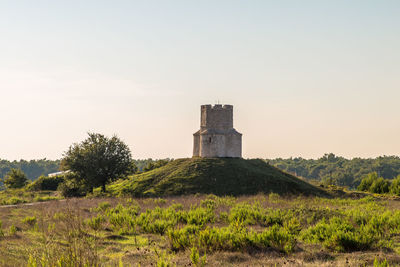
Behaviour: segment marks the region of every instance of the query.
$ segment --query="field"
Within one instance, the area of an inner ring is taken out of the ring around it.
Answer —
[[[162,198],[91,198],[71,199],[43,202],[28,206],[0,207],[0,266],[6,266],[374,266],[400,265],[400,203],[397,199],[377,198],[369,196],[358,199],[349,199],[310,197],[281,197],[276,194],[260,195],[245,197],[219,197],[212,195],[197,195]]]

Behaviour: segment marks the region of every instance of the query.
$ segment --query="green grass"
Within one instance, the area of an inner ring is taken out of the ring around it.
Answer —
[[[282,197],[273,193],[266,195],[231,197],[220,197],[213,195],[199,195],[159,198],[91,198],[71,199],[61,202],[48,202],[41,205],[2,208],[0,215],[0,266],[122,266],[156,266],[162,263],[172,266],[221,266],[370,266],[398,266],[400,259],[398,253],[400,246],[400,201],[369,197],[361,199],[346,199],[297,196]]]
[[[25,188],[20,188],[22,189],[8,189],[1,191],[0,192],[0,206],[3,205],[14,205],[24,203],[37,202],[41,202],[53,200],[62,199],[61,198],[57,192],[51,191],[30,191]]]
[[[321,189],[269,165],[264,161],[259,159],[219,158],[186,158],[172,161],[166,165],[148,172],[136,175],[127,180],[119,181],[109,185],[107,189],[114,195],[152,196],[171,195],[193,194],[197,193],[221,195],[253,195],[259,193],[276,193],[282,195],[308,195],[327,196],[328,194]]]

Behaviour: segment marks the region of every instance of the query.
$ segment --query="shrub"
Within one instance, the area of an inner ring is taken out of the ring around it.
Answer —
[[[7,187],[5,188],[21,188],[25,186],[28,182],[27,176],[25,174],[22,170],[18,169],[11,169],[10,172],[8,172],[3,180],[3,184]]]
[[[204,208],[201,207],[197,208],[191,208],[187,213],[182,216],[182,221],[191,224],[202,226],[206,224],[207,223],[212,222],[216,219],[215,218],[214,210],[210,208]]]
[[[188,225],[180,229],[169,229],[167,232],[167,236],[169,243],[170,248],[175,251],[184,250],[192,245],[195,241],[195,234],[197,234],[200,229],[198,226],[192,225]]]
[[[129,234],[136,233],[136,229],[137,221],[136,217],[139,212],[139,207],[135,205],[125,207],[119,203],[115,208],[108,208],[105,212],[108,219],[114,230],[114,231],[118,231],[119,234]],[[98,206],[104,208],[110,204],[100,203]]]
[[[279,250],[279,251],[289,253],[293,251],[297,242],[295,235],[291,233],[289,229],[282,227],[278,225],[274,225],[261,233],[251,233],[249,238],[251,242],[251,245],[257,248],[261,249],[269,247]]]
[[[258,223],[256,222],[261,222],[263,218],[263,212],[259,206],[258,205],[240,204],[233,207],[230,212],[229,219],[230,222],[234,222],[239,221],[243,222],[244,225],[250,225]]]
[[[105,221],[103,216],[99,214],[99,215],[90,219],[88,219],[85,221],[88,226],[92,229],[96,231],[100,230],[103,222]]]
[[[107,210],[107,209],[111,207],[110,203],[106,201],[99,203],[97,209],[96,207],[96,211],[103,211],[103,212]]]
[[[195,247],[194,246],[191,250],[190,258],[193,265],[200,267],[202,267],[206,265],[206,255],[205,253],[201,259],[200,260],[200,256],[197,248]]]
[[[36,180],[29,184],[27,187],[28,190],[35,191],[48,190],[53,191],[57,190],[58,186],[65,181],[65,176],[63,175],[56,176],[50,177],[44,176],[42,175]]]
[[[42,202],[47,201],[60,199],[58,197],[48,196],[37,196],[32,200],[35,202]]]
[[[377,193],[381,194],[388,193],[389,191],[390,182],[387,180],[381,177],[379,178],[373,182],[369,189],[369,191],[373,193]]]
[[[345,252],[350,251],[360,251],[369,249],[379,240],[377,233],[373,231],[371,227],[373,227],[371,224],[363,225],[359,228],[355,228],[349,221],[335,216],[331,218],[328,222],[324,219],[319,222],[315,226],[311,227],[303,233],[303,238],[307,241],[314,243],[320,243],[328,249]]]
[[[0,237],[4,236],[4,233],[2,229],[2,222],[0,219]]]
[[[179,221],[185,221],[185,213],[176,209],[179,208],[173,205],[171,207],[165,208],[156,207],[155,209],[151,210],[146,210],[146,212],[140,214],[137,219],[137,223],[142,227],[143,231],[150,233],[157,233],[162,235],[170,228],[172,228],[177,225]]]
[[[389,267],[389,264],[385,258],[383,261],[380,261],[375,257],[373,264],[373,267]]]
[[[389,192],[392,194],[399,196],[400,196],[400,175],[399,175],[394,179],[393,179],[389,188]]]
[[[362,179],[360,184],[357,188],[358,190],[363,191],[369,191],[370,188],[374,181],[378,179],[378,174],[375,172],[371,172],[373,173],[370,173]]]
[[[60,190],[61,195],[68,198],[69,197],[81,197],[86,195],[87,190],[83,184],[82,183],[78,183],[75,179],[66,179],[64,182],[60,183],[57,189],[59,192]]]
[[[35,225],[37,220],[35,216],[29,216],[25,217],[22,221],[24,223],[28,224],[29,226],[33,226]]]
[[[389,192],[390,182],[382,177],[378,177],[378,173],[374,172],[367,175],[367,176],[363,178],[360,184],[357,188],[358,190],[371,192],[372,193],[377,193],[381,194]]]
[[[12,224],[9,229],[9,235],[12,236],[16,234],[17,230],[17,229],[14,224]]]
[[[22,203],[25,203],[26,201],[17,197],[12,197],[6,201],[6,204],[9,205],[14,205]]]

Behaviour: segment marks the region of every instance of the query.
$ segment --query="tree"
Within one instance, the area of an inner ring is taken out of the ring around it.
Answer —
[[[393,179],[389,189],[390,193],[395,195],[400,196],[400,175],[399,175],[394,179]]]
[[[75,173],[78,182],[82,182],[92,191],[94,187],[101,186],[104,193],[106,189],[106,184],[119,178],[130,174],[134,165],[131,156],[130,148],[115,135],[109,138],[101,134],[93,133],[88,133],[89,137],[81,143],[76,143],[69,147],[68,151],[65,152],[61,164],[62,170],[69,170]]]
[[[22,170],[13,168],[8,172],[3,180],[3,182],[7,189],[8,188],[21,188],[25,186],[28,182],[27,176],[25,174]]]

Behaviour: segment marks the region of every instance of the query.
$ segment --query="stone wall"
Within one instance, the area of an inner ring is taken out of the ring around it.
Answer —
[[[233,105],[201,105],[201,121],[200,130],[194,134],[193,156],[208,157],[241,157],[242,149],[242,134],[236,131],[233,127]]]

